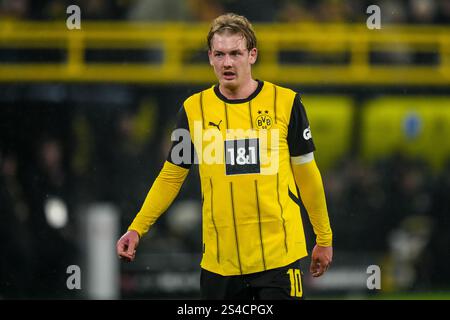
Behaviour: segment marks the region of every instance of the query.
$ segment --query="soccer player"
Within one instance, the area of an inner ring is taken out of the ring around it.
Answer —
[[[302,276],[300,260],[308,255],[299,207],[301,197],[316,235],[316,243],[312,251],[310,271],[314,277],[320,277],[328,268],[332,260],[332,236],[322,181],[313,153],[315,149],[306,113],[299,94],[289,89],[268,82],[253,79],[251,69],[257,58],[256,38],[251,24],[245,17],[230,13],[218,17],[213,22],[207,38],[209,60],[219,81],[217,85],[186,98],[178,116],[178,133],[166,162],[151,188],[140,211],[125,233],[117,243],[117,254],[122,258],[132,262],[140,239],[174,200],[194,160],[199,163],[202,196],[203,232],[203,255],[201,263],[201,298],[206,299],[303,299]]]

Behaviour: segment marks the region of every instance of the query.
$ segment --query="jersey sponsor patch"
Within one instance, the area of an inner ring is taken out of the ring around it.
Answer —
[[[247,139],[229,140],[224,141],[225,155],[226,175],[260,173],[260,163],[259,140],[258,138],[254,138],[250,139],[246,138]]]

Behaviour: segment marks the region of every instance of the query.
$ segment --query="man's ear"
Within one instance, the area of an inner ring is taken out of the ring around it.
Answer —
[[[256,61],[257,60],[258,52],[256,48],[252,48],[249,52],[249,62],[250,64],[254,64]]]
[[[213,66],[212,59],[212,51],[210,50],[208,50],[208,56],[210,65]]]

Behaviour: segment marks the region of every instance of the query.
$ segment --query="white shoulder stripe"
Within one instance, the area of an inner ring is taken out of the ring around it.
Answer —
[[[314,154],[315,153],[311,152],[304,155],[299,156],[295,157],[291,157],[291,163],[295,165],[305,164],[310,162],[314,160]]]

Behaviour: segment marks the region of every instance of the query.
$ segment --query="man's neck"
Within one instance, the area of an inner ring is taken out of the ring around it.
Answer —
[[[219,89],[223,96],[224,96],[228,99],[232,100],[241,99],[245,99],[249,97],[257,88],[258,87],[258,83],[255,79],[250,79],[245,85],[237,87],[238,88],[233,89],[227,88],[221,84],[219,85]]]

